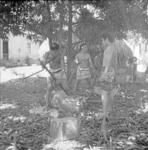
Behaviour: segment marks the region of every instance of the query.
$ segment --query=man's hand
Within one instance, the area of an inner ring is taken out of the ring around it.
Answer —
[[[100,81],[104,81],[106,78],[106,74],[107,73],[103,72],[100,77],[99,80]]]

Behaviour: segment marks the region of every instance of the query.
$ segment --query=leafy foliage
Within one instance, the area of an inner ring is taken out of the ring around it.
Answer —
[[[80,0],[82,1],[72,1],[73,9],[73,18],[76,18],[73,20],[78,26],[73,26],[74,31],[78,34],[79,38],[87,41],[90,43],[96,43],[99,36],[102,32],[113,32],[116,34],[122,34],[128,30],[135,30],[142,33],[146,33],[147,29],[147,1],[143,0],[142,1],[132,0],[128,1],[116,0],[111,0],[87,1]],[[52,36],[53,39],[58,40],[59,33],[60,15],[62,15],[62,26],[67,26],[68,20],[68,3],[61,1],[48,1],[45,0],[41,1],[16,1],[8,2],[0,1],[0,12],[1,18],[0,25],[1,36],[6,35],[10,31],[16,35],[19,34],[23,34],[27,29],[31,36],[35,37],[35,35],[41,35],[45,37]],[[87,5],[92,6],[93,9],[90,13],[90,9],[86,7]],[[97,9],[98,13],[96,18],[94,15]]]
[[[141,33],[146,35],[147,33],[147,27],[148,27],[147,23],[147,19],[148,17],[146,13],[147,8],[146,7],[147,5],[145,1],[141,1],[139,2],[135,0],[131,1],[113,0],[109,0],[107,1],[102,2],[102,5],[98,5],[100,4],[99,2],[93,3],[93,6],[95,6],[95,9],[100,9],[101,14],[100,12],[99,15],[96,19],[95,14],[95,10],[91,13],[89,9],[82,9],[81,13],[81,17],[79,18],[79,22],[80,22],[77,29],[78,34],[81,39],[88,41],[93,44],[99,41],[99,38],[103,31],[104,32],[109,32],[114,35],[120,37],[120,38],[125,36],[127,31],[130,30]],[[142,8],[145,7],[145,9]]]
[[[30,6],[27,2],[22,3],[22,1],[16,1],[18,2],[10,1],[0,1],[0,11],[1,9],[0,14],[1,17],[0,22],[0,34],[1,32],[0,36],[2,37],[6,37],[9,32],[12,32],[14,35],[23,34],[23,26],[25,25],[27,16],[28,16],[28,10],[31,9]]]

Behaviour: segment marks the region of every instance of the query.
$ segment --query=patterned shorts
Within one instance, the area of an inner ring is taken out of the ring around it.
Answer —
[[[66,74],[64,70],[61,71],[57,73],[54,73],[55,78],[58,79],[66,79]]]
[[[81,80],[84,79],[91,78],[91,76],[90,69],[88,68],[80,68],[78,65],[77,72],[77,79]]]

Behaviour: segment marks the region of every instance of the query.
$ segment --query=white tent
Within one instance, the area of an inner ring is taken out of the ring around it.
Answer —
[[[43,41],[44,42],[40,45],[39,52],[39,57],[42,58],[45,53],[46,52],[50,51],[49,41],[48,37],[47,39]]]
[[[104,67],[111,66],[115,69],[117,69],[121,67],[125,67],[126,63],[126,60],[131,57],[133,56],[132,50],[130,48],[123,40],[117,40],[112,44],[111,49],[108,49],[111,51],[106,51],[104,52],[103,65]]]

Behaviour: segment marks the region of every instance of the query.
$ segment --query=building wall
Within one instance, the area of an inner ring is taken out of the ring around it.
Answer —
[[[38,51],[39,49],[39,44],[32,42],[34,41],[29,40],[22,36],[16,36],[10,35],[9,38],[9,59],[17,59],[22,60],[26,58],[27,57],[34,59],[38,59],[39,57]]]
[[[9,53],[8,55],[9,59],[14,60],[23,60],[28,57],[34,59],[38,59],[40,57],[40,53],[44,53],[43,52],[43,51],[47,51],[49,42],[45,40],[46,41],[42,42],[47,44],[41,44],[44,45],[44,49],[40,48],[40,47],[39,43],[36,43],[32,41],[27,39],[23,36],[19,35],[18,36],[14,36],[11,34],[9,34],[8,41],[8,45]],[[0,39],[0,59],[3,59],[3,41],[4,40]],[[78,37],[75,35],[73,35],[73,42],[75,42],[79,41]],[[41,50],[42,52],[40,52]]]
[[[14,60],[21,60],[19,61],[26,59],[28,57],[36,60],[37,59],[39,58],[39,47],[40,47],[39,43],[36,43],[32,41],[27,39],[23,36],[13,36],[11,33],[8,38],[8,43],[9,59]],[[4,40],[0,39],[0,59],[3,59],[3,41]]]

